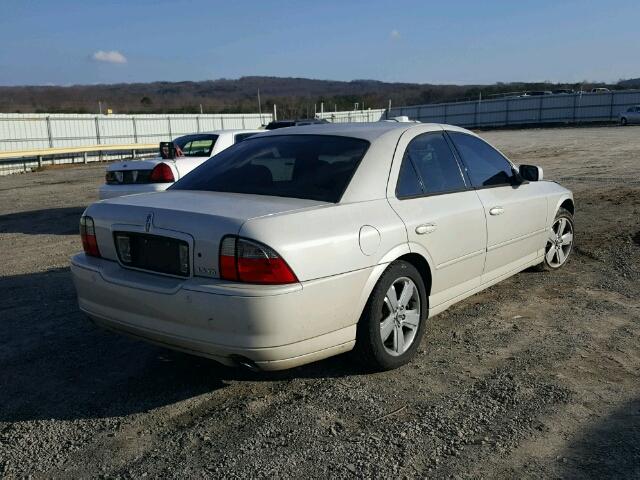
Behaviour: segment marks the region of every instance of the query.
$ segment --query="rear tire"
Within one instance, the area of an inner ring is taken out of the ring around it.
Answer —
[[[622,126],[626,126],[628,123],[627,118],[623,117],[620,120],[621,127]]]
[[[379,371],[397,368],[411,361],[415,355],[425,331],[428,314],[428,300],[423,280],[416,268],[408,262],[399,260],[391,263],[379,279],[370,296],[358,323],[355,352],[361,362],[368,368]]]
[[[573,250],[574,236],[574,224],[573,215],[567,210],[561,207],[555,216],[554,221],[549,232],[545,248],[545,254],[543,262],[536,266],[536,269],[540,271],[551,271],[558,270],[566,265]]]

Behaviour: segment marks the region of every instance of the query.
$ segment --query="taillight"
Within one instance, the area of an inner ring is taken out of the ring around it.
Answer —
[[[220,278],[247,283],[264,284],[288,284],[298,282],[297,278],[285,261],[271,248],[263,244],[247,239],[231,236],[226,236],[221,243],[219,261]]]
[[[92,217],[86,216],[81,216],[80,221],[80,232],[83,248],[85,253],[90,256],[99,257],[101,256],[98,247],[95,232],[95,226]]]
[[[158,163],[153,169],[150,176],[150,181],[154,183],[167,183],[175,181],[173,173],[171,168],[168,164],[164,163]]]

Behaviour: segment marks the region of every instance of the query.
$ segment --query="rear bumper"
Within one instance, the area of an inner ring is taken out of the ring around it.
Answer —
[[[247,358],[262,370],[280,370],[308,363],[351,350],[355,344],[356,324],[360,314],[356,305],[370,271],[368,269],[301,284],[274,286],[240,285],[207,278],[176,279],[122,269],[117,263],[80,254],[72,258],[71,269],[80,307],[97,325],[175,349],[211,358],[227,365],[236,365],[235,356]]]
[[[102,184],[99,189],[99,199],[101,200],[134,194],[164,191],[174,183],[152,183],[150,184],[132,184],[116,185]]]

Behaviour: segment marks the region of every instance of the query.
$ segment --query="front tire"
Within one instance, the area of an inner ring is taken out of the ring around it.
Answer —
[[[628,123],[627,118],[623,117],[620,120],[621,127],[622,126],[626,126]]]
[[[391,263],[379,279],[370,296],[358,324],[355,351],[365,366],[374,370],[390,370],[401,366],[412,360],[423,336],[428,315],[428,302],[424,282],[416,268],[408,262],[400,260]]]
[[[567,210],[561,207],[557,213],[548,235],[547,241],[545,247],[545,254],[543,262],[539,266],[541,270],[557,270],[565,266],[573,249],[574,237],[574,224],[573,215]]]

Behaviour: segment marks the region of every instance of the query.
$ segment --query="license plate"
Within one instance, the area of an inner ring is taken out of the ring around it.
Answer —
[[[114,237],[116,249],[120,262],[128,267],[184,277],[189,276],[190,272],[189,247],[186,241],[168,237],[131,232],[115,232]]]

